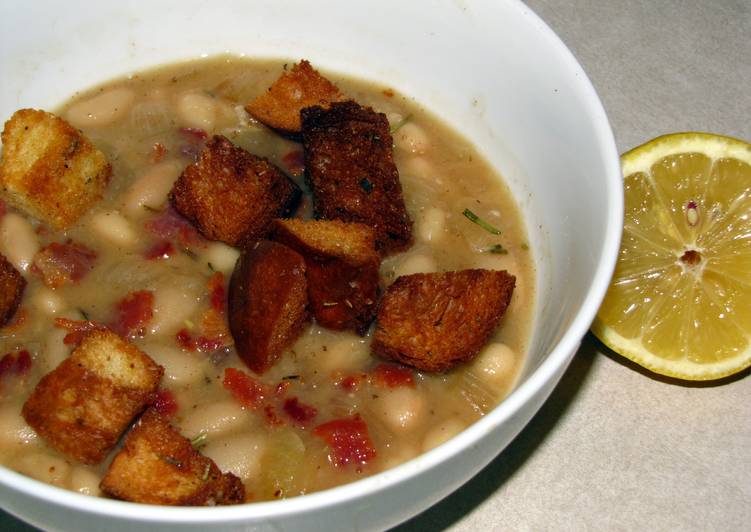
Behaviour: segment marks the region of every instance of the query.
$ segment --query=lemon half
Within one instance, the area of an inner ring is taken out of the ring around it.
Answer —
[[[594,334],[612,350],[659,374],[689,380],[711,380],[734,374],[751,365],[751,145],[738,139],[703,133],[679,133],[659,137],[621,156],[624,179],[625,213],[621,247],[613,280],[592,327]]]

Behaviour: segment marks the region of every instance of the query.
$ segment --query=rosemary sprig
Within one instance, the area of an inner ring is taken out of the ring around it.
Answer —
[[[471,221],[479,226],[488,232],[495,235],[501,235],[501,231],[490,224],[483,220],[473,212],[469,209],[465,209],[462,214]]]

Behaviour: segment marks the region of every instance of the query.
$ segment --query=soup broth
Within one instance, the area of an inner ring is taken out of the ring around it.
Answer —
[[[280,62],[218,57],[141,72],[79,94],[55,112],[85,134],[108,158],[114,170],[104,198],[71,228],[57,232],[9,207],[2,217],[0,249],[21,270],[28,284],[15,320],[0,331],[0,354],[28,352],[31,367],[0,376],[0,462],[5,466],[54,485],[92,495],[100,494],[99,483],[115,451],[99,466],[83,466],[59,454],[34,433],[21,416],[22,405],[40,379],[68,356],[73,346],[63,340],[69,331],[56,325],[56,318],[111,323],[122,315],[123,301],[136,292],[153,295],[153,316],[132,342],[166,369],[156,405],[170,413],[172,425],[222,469],[242,478],[250,501],[295,496],[356,480],[402,463],[456,435],[499,403],[512,389],[523,362],[531,327],[535,272],[521,215],[506,185],[471,144],[419,104],[385,86],[326,73],[345,95],[388,116],[394,142],[394,155],[413,228],[414,243],[408,251],[384,258],[380,272],[384,288],[401,275],[472,268],[507,270],[516,276],[516,287],[509,308],[488,344],[475,359],[446,373],[430,374],[388,364],[370,353],[370,336],[326,329],[312,322],[272,368],[262,375],[255,375],[239,360],[223,323],[212,323],[223,311],[211,313],[233,270],[239,251],[222,243],[204,240],[168,208],[167,194],[182,170],[196,159],[205,138],[218,133],[252,153],[269,159],[298,183],[305,193],[295,216],[312,217],[311,199],[303,179],[302,147],[249,118],[242,107],[268,88],[287,66]],[[96,254],[93,267],[75,283],[49,288],[29,266],[36,252],[52,242],[81,243]],[[337,465],[325,441],[313,430],[328,421],[356,415],[366,423],[376,456],[364,463]],[[228,367],[250,374],[269,392],[259,405],[238,402],[227,383]],[[500,231],[500,236],[487,231],[463,214],[467,209]],[[205,331],[212,326],[224,335],[219,343]]]

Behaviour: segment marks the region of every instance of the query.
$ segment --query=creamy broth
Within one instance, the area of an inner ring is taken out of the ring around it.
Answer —
[[[512,390],[523,361],[531,326],[535,274],[519,209],[498,175],[467,141],[409,98],[378,85],[325,73],[346,95],[387,115],[393,131],[395,161],[399,170],[407,209],[414,222],[414,244],[407,252],[388,257],[382,262],[381,277],[384,287],[403,274],[472,268],[505,269],[517,277],[513,299],[493,337],[476,359],[445,374],[413,373],[414,385],[387,386],[372,377],[374,369],[384,362],[370,354],[370,337],[329,330],[311,323],[276,365],[259,377],[246,368],[231,347],[210,346],[200,350],[186,349],[185,337],[195,338],[211,304],[210,279],[228,280],[239,252],[224,244],[174,235],[166,239],[173,247],[167,259],[153,252],[165,239],[162,227],[169,189],[184,167],[193,161],[206,135],[221,134],[252,153],[268,158],[292,177],[305,191],[300,144],[283,138],[248,117],[242,107],[276,80],[284,67],[281,62],[218,57],[146,71],[77,95],[56,113],[81,130],[110,160],[114,173],[103,200],[66,232],[55,232],[10,208],[0,223],[0,249],[16,266],[28,264],[42,246],[71,239],[96,252],[94,267],[77,283],[49,289],[28,266],[23,273],[28,283],[19,313],[24,319],[0,330],[0,355],[27,349],[32,359],[31,369],[21,375],[7,374],[0,380],[0,463],[45,482],[92,495],[99,494],[98,484],[114,452],[99,466],[83,466],[56,453],[21,418],[21,406],[41,377],[59,364],[72,349],[62,341],[67,331],[55,326],[55,317],[110,323],[116,317],[115,304],[136,290],[153,293],[155,314],[135,344],[166,369],[161,387],[177,405],[170,421],[224,471],[232,471],[245,482],[250,501],[293,496],[345,483],[395,466],[446,441],[488,412]],[[338,467],[331,462],[325,441],[312,433],[316,425],[358,413],[367,424],[377,455],[365,465]],[[242,407],[223,384],[226,368],[238,368],[286,398],[295,398],[318,412],[311,421],[300,422],[287,415],[282,399],[269,401],[263,408]],[[490,234],[461,214],[467,208],[503,232],[500,236]],[[296,215],[311,217],[310,197],[307,193]]]

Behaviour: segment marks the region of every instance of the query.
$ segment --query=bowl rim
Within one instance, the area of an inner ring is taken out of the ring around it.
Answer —
[[[417,476],[475,444],[486,434],[515,415],[536,395],[543,391],[548,382],[557,378],[573,357],[589,328],[604,297],[614,270],[620,245],[623,214],[623,199],[621,169],[614,137],[602,103],[586,73],[560,37],[535,13],[520,0],[510,0],[511,7],[519,11],[521,16],[531,17],[545,39],[556,49],[571,71],[575,72],[599,147],[607,190],[606,221],[605,236],[593,278],[578,311],[568,327],[539,366],[535,369],[498,405],[459,434],[443,444],[395,467],[353,482],[305,495],[273,501],[253,502],[230,506],[204,507],[173,507],[129,502],[86,495],[44,483],[11,470],[0,464],[0,483],[10,489],[51,504],[86,513],[136,521],[146,521],[158,524],[194,524],[257,520],[288,517],[314,509],[323,510],[372,495]]]

